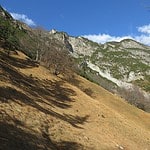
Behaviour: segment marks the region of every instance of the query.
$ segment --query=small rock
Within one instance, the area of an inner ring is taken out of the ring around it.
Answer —
[[[105,118],[105,116],[103,115],[100,116],[103,118]]]
[[[116,144],[116,146],[117,146],[119,150],[124,150],[124,148],[120,145]]]
[[[120,150],[124,150],[125,149],[121,146],[119,146],[119,148]]]
[[[89,140],[89,137],[85,136],[83,137],[87,140]]]
[[[20,108],[16,108],[16,111],[21,112],[21,109]]]

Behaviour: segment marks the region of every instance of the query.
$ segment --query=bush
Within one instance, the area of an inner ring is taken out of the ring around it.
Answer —
[[[149,111],[145,108],[147,108],[147,101],[146,97],[145,97],[143,92],[141,91],[139,87],[135,86],[131,87],[133,88],[126,89],[128,88],[123,88],[123,87],[118,89],[119,95],[129,102],[130,104],[134,105],[140,109],[144,110],[145,111]]]
[[[17,33],[18,35],[20,31],[21,32],[19,29],[13,26],[10,20],[5,20],[4,18],[0,17],[0,37],[1,41],[4,41],[0,43],[3,45],[1,46],[7,49],[12,49],[10,50],[18,49],[19,45],[19,41],[17,35]]]

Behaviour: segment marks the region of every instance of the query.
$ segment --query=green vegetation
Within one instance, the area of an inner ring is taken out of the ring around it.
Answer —
[[[97,49],[92,55],[90,59],[90,61],[94,64],[99,64],[100,69],[101,68],[101,64],[107,63],[105,64],[106,68],[109,68],[112,75],[114,77],[117,79],[123,79],[124,75],[128,76],[131,71],[135,72],[136,73],[142,72],[143,74],[150,69],[150,66],[147,65],[143,63],[138,59],[137,58],[133,58],[131,53],[126,50],[122,51],[109,51],[109,49],[104,49],[106,50]],[[120,67],[124,68],[124,72],[121,72]],[[99,59],[99,55],[103,55],[100,57]],[[106,65],[109,64],[111,64],[111,67],[110,65]],[[104,66],[103,67],[104,69]]]
[[[23,36],[21,35],[24,34],[20,29],[12,25],[11,20],[8,20],[7,18],[7,20],[0,16],[0,37],[1,45],[6,48],[9,49],[13,49],[11,50],[18,49],[19,47],[19,37]]]
[[[145,78],[144,79],[140,79],[133,82],[135,84],[139,86],[144,90],[148,92],[150,92],[150,75],[145,75]]]
[[[101,54],[101,49],[96,49],[98,50],[95,50],[90,58],[90,61],[95,64],[98,60],[99,61],[98,55],[99,55],[100,52]]]
[[[37,48],[38,50],[38,44],[40,41],[40,37],[35,34],[34,33],[34,32],[29,31],[23,28],[24,24],[23,24],[18,21],[13,20],[11,16],[4,10],[1,7],[0,10],[3,13],[5,13],[5,16],[0,15],[0,46],[10,51],[11,50],[18,50],[18,49],[22,51],[30,57],[34,59],[35,59]]]
[[[117,89],[117,85],[111,81],[106,78],[105,78],[98,74],[99,73],[95,71],[86,66],[83,68],[84,67],[80,68],[80,69],[78,73],[79,75],[94,83],[95,83],[112,92],[114,92],[115,89]]]

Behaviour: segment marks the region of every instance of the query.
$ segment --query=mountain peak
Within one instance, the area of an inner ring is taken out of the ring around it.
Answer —
[[[49,31],[50,34],[54,34],[58,31],[55,29],[53,29]]]
[[[132,39],[125,39],[120,42],[121,43],[121,47],[122,46],[125,48],[137,48],[142,49],[146,47],[142,44]]]

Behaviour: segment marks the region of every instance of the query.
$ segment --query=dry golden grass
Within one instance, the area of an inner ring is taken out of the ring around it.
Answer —
[[[95,150],[111,150],[115,149],[136,150],[150,150],[150,114],[149,114],[130,105],[122,99],[99,86],[94,84],[79,76],[75,76],[74,83],[70,83],[62,79],[51,74],[48,70],[41,66],[38,67],[23,54],[18,51],[18,55],[8,56],[1,50],[0,53],[0,98],[0,110],[1,114],[0,119],[0,149],[10,149],[14,150],[21,149],[49,149],[76,150],[80,149]]]

